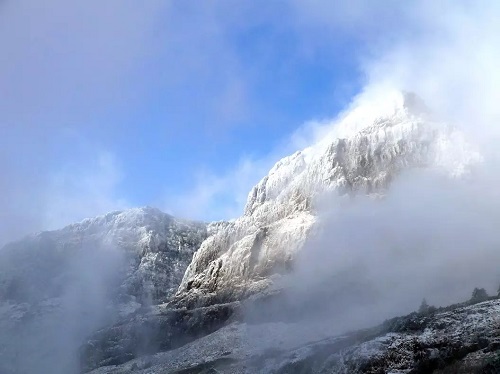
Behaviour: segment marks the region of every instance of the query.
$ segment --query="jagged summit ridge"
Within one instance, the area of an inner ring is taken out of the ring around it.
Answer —
[[[460,176],[481,160],[480,154],[473,149],[459,131],[435,121],[415,94],[391,91],[387,95],[370,100],[361,99],[313,145],[280,160],[258,184],[250,191],[243,216],[224,226],[204,242],[196,253],[185,274],[177,295],[181,303],[226,301],[240,298],[268,286],[271,274],[286,271],[294,257],[316,225],[318,198],[329,194],[342,195],[360,193],[384,193],[401,171],[416,168],[433,168],[450,176]]]
[[[124,262],[122,293],[140,298],[147,294],[149,299],[153,301],[166,299],[178,286],[184,271],[194,252],[208,235],[206,223],[177,219],[152,207],[142,207],[109,213],[69,225],[59,230],[40,232],[29,236],[19,241],[8,244],[0,251],[2,271],[0,277],[0,295],[8,294],[14,299],[22,294],[36,295],[40,298],[53,296],[53,287],[47,286],[37,290],[38,286],[50,284],[64,278],[60,275],[68,269],[66,262],[92,252],[113,252],[117,261]]]
[[[408,166],[430,166],[441,168],[444,172],[455,175],[465,172],[469,166],[480,160],[480,155],[469,146],[461,133],[440,123],[432,122],[427,110],[415,94],[397,92],[389,95],[388,102],[374,108],[372,103],[356,107],[343,117],[326,135],[315,144],[277,162],[269,172],[250,192],[245,209],[245,215],[252,215],[263,205],[273,202],[283,205],[295,195],[300,194],[306,196],[325,189],[339,189],[343,191],[364,187],[370,189],[379,189],[387,184],[392,170]]]

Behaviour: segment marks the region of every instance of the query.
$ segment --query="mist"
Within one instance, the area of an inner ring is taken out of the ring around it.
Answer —
[[[474,165],[465,175],[453,176],[439,168],[423,168],[408,170],[397,176],[385,194],[340,196],[335,192],[321,195],[315,201],[317,224],[303,247],[294,259],[291,273],[274,279],[275,297],[268,298],[256,305],[247,304],[246,321],[250,323],[285,322],[291,326],[282,338],[291,342],[315,340],[381,324],[385,320],[417,311],[424,298],[432,306],[441,307],[468,301],[474,288],[484,288],[490,296],[496,295],[500,281],[500,237],[497,230],[500,220],[500,193],[496,187],[500,179],[500,173],[495,171],[496,162],[485,161]],[[250,345],[258,346],[259,342],[249,337]]]
[[[3,248],[0,265],[1,274],[0,281],[0,319],[2,334],[0,338],[0,371],[7,373],[43,373],[68,374],[81,372],[79,349],[84,339],[97,329],[115,321],[119,314],[119,285],[123,278],[127,263],[123,251],[110,243],[97,243],[67,246],[67,254],[60,253],[55,243],[47,238],[42,240],[38,248],[27,240],[9,245]]]
[[[392,90],[401,90],[414,93],[423,100],[432,119],[445,127],[455,128],[479,153],[481,161],[459,176],[443,173],[435,168],[408,170],[395,178],[383,197],[340,197],[335,194],[320,197],[316,202],[318,221],[316,230],[295,259],[293,272],[274,283],[282,292],[278,300],[258,310],[249,308],[248,319],[300,321],[318,331],[318,336],[327,332],[335,334],[379,324],[385,319],[417,311],[423,298],[437,307],[468,300],[474,287],[484,287],[490,295],[496,295],[500,279],[500,236],[497,231],[500,220],[500,200],[497,186],[500,179],[498,142],[500,133],[500,77],[499,73],[500,7],[492,2],[429,2],[391,3],[391,13],[398,20],[392,25],[383,24],[386,11],[362,1],[336,6],[320,1],[308,2],[308,9],[298,3],[302,21],[326,46],[331,40],[328,36],[320,38],[318,30],[329,30],[333,33],[347,33],[369,42],[361,61],[365,75],[365,84],[346,110],[381,97]],[[456,143],[442,156],[452,163],[456,158],[476,157]],[[337,119],[312,129],[322,137],[339,124],[342,114]]]
[[[404,33],[390,44],[381,42],[372,49],[368,58],[363,62],[367,76],[367,83],[364,90],[373,94],[388,87],[395,87],[417,93],[431,109],[436,116],[466,132],[473,141],[480,142],[485,151],[493,151],[492,146],[498,138],[500,128],[499,124],[500,116],[497,105],[500,94],[500,74],[497,68],[500,61],[500,52],[496,46],[500,35],[500,26],[496,20],[500,12],[498,4],[491,2],[474,3],[466,1],[458,2],[445,1],[438,4],[423,1],[416,3],[405,9],[404,16],[419,26],[420,32]]]
[[[500,218],[498,196],[490,177],[479,172],[469,179],[458,180],[420,170],[405,175],[390,188],[390,192],[381,199],[358,197],[354,201],[331,198],[321,206],[326,212],[320,215],[319,231],[307,244],[298,256],[294,272],[285,283],[290,289],[290,299],[299,304],[304,301],[304,307],[313,315],[319,314],[343,327],[360,323],[366,326],[390,317],[416,311],[423,297],[438,307],[468,300],[474,287],[484,287],[491,295],[495,294],[500,278],[498,267],[500,240],[497,227]],[[309,302],[318,310],[308,310]]]

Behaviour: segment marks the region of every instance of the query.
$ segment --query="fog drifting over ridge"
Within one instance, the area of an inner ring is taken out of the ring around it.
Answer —
[[[500,239],[497,230],[500,214],[498,184],[500,177],[498,140],[500,133],[500,111],[497,106],[500,98],[500,51],[497,45],[500,35],[500,26],[497,21],[500,11],[499,5],[492,2],[431,2],[421,1],[395,7],[413,24],[417,24],[420,32],[396,34],[393,40],[376,43],[371,52],[371,57],[364,61],[367,83],[355,102],[368,101],[394,88],[415,92],[430,109],[434,118],[459,129],[481,154],[483,161],[462,178],[450,179],[422,170],[405,173],[391,186],[387,195],[382,201],[372,201],[360,198],[351,208],[341,208],[341,214],[327,212],[323,216],[326,229],[313,245],[303,251],[299,261],[311,273],[304,279],[314,279],[312,269],[323,269],[326,274],[357,265],[360,276],[375,282],[374,287],[381,287],[388,303],[393,298],[401,304],[386,308],[396,314],[414,310],[423,296],[439,306],[466,299],[474,287],[484,287],[494,295],[500,281],[500,274],[493,264],[497,264],[500,258]],[[345,262],[329,256],[333,248],[327,249],[326,243],[335,243],[336,235],[343,245],[338,254]],[[355,8],[359,12],[356,19],[363,20],[376,14],[368,7]],[[317,8],[328,7],[325,3],[316,2]]]
[[[288,302],[299,311],[294,318],[314,319],[320,317],[324,324],[336,332],[374,325],[388,318],[416,311],[423,297],[432,305],[443,306],[468,300],[474,287],[484,287],[490,295],[495,295],[500,277],[497,265],[500,258],[500,239],[497,232],[497,225],[500,220],[500,206],[497,192],[483,189],[491,180],[476,174],[474,180],[451,180],[444,176],[419,170],[407,173],[392,185],[386,197],[376,200],[359,196],[352,201],[338,201],[334,198],[324,205],[325,212],[321,213],[318,233],[310,239],[296,258],[294,271],[279,283],[284,287]],[[283,308],[283,318],[288,315]]]
[[[334,120],[309,126],[316,135],[311,139],[316,142],[338,124],[343,115],[359,105],[377,100],[393,90],[413,92],[424,101],[433,120],[458,130],[480,154],[480,161],[460,177],[445,176],[431,169],[410,170],[398,175],[382,199],[372,199],[359,196],[348,203],[332,196],[320,204],[318,236],[310,239],[297,257],[295,271],[278,285],[285,288],[285,301],[290,309],[278,307],[286,319],[288,313],[294,318],[301,316],[320,326],[338,332],[380,323],[384,319],[415,311],[423,298],[437,307],[468,300],[474,287],[484,287],[490,295],[495,295],[499,284],[500,238],[497,230],[500,219],[500,195],[496,187],[500,180],[500,150],[497,145],[500,138],[500,111],[497,106],[500,99],[500,52],[497,46],[500,35],[500,26],[496,20],[500,14],[500,7],[495,3],[445,2],[436,3],[423,1],[409,4],[393,3],[394,11],[410,24],[409,30],[390,30],[394,33],[384,41],[376,38],[363,63],[367,83],[349,107]],[[381,12],[363,2],[355,2],[348,19],[357,21],[346,26],[331,22],[342,17],[326,11],[334,7],[318,0],[305,13],[311,23],[334,31],[345,26],[355,33],[370,27],[370,19],[383,21]],[[450,162],[468,151],[456,143],[451,145],[447,156]]]

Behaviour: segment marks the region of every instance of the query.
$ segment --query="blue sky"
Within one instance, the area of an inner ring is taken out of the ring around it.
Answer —
[[[334,118],[366,84],[374,70],[366,69],[372,60],[383,59],[389,47],[413,40],[443,29],[436,26],[436,21],[453,2],[443,2],[442,7],[427,1],[401,3],[393,0],[382,2],[309,0],[236,2],[223,0],[198,2],[178,1],[91,0],[75,4],[64,1],[7,0],[0,5],[0,103],[2,195],[0,199],[2,229],[0,235],[11,237],[33,230],[53,228],[90,216],[125,207],[151,205],[180,216],[207,220],[233,218],[241,211],[248,190],[278,158],[293,150],[288,142],[291,135],[309,121]]]

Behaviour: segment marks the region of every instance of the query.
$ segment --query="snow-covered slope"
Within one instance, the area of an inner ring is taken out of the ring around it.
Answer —
[[[195,255],[185,274],[177,295],[177,302],[189,305],[234,300],[264,288],[269,284],[271,274],[286,271],[290,266],[294,256],[301,248],[318,221],[317,213],[323,198],[333,195],[347,196],[359,192],[368,194],[385,192],[393,179],[404,170],[425,167],[432,167],[453,177],[466,173],[482,157],[467,144],[464,136],[458,131],[441,123],[434,122],[419,99],[412,93],[391,92],[386,96],[373,101],[362,103],[348,112],[319,142],[279,161],[259,183],[250,191],[243,216],[232,222],[220,226],[218,231],[205,240]]]

